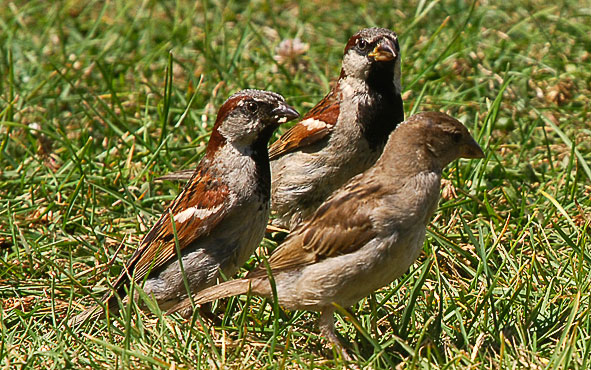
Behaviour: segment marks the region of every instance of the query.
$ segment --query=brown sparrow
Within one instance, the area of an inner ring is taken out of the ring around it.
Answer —
[[[335,308],[334,303],[344,307],[350,306],[403,274],[416,259],[423,245],[426,227],[438,204],[442,169],[457,158],[480,158],[484,156],[483,151],[460,122],[444,113],[427,112],[415,115],[400,125],[390,136],[381,157],[371,168],[353,178],[329,197],[309,219],[300,224],[272,254],[267,261],[274,279],[278,303],[289,309],[301,309],[321,311],[319,326],[322,333],[348,357],[334,331],[333,314]],[[244,278],[226,282],[199,292],[193,299],[197,305],[225,297],[250,292],[255,295],[272,298],[273,294],[266,267],[261,265]],[[186,315],[191,312],[191,303],[188,299],[169,310]]]
[[[137,283],[165,309],[188,295],[187,289],[184,283],[183,270],[191,292],[197,292],[215,283],[221,272],[227,276],[232,276],[251,255],[262,240],[269,215],[270,183],[271,182],[267,144],[278,124],[297,118],[299,114],[287,104],[282,96],[271,92],[252,90],[243,90],[233,95],[221,106],[204,156],[184,189],[171,204],[141,242],[138,248],[128,261],[113,287],[118,296],[123,297],[131,280]],[[70,323],[77,323],[102,313],[101,307],[93,307],[74,318]],[[102,300],[111,312],[118,311],[118,299],[110,292]],[[179,248],[181,256],[176,255]]]
[[[369,168],[380,156],[390,133],[404,118],[403,104],[401,96],[400,50],[397,36],[393,31],[382,28],[362,29],[350,38],[345,48],[340,77],[328,95],[311,110],[294,126],[273,143],[269,149],[272,175],[271,208],[276,217],[273,221],[274,225],[291,229],[303,219],[309,217],[328,196],[351,178]]]
[[[291,229],[304,218],[308,217],[332,192],[354,176],[370,167],[380,155],[390,133],[404,118],[403,104],[401,94],[400,50],[397,36],[393,31],[382,28],[368,28],[358,32],[350,38],[345,48],[340,77],[331,91],[294,126],[273,143],[269,149],[272,172],[272,195],[271,206],[274,216],[273,225]],[[190,171],[180,171],[160,177],[171,180],[188,178]]]

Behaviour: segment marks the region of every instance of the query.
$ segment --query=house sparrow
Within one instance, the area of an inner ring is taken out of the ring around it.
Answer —
[[[164,310],[188,295],[182,273],[183,269],[191,291],[196,292],[215,283],[221,272],[227,276],[233,275],[250,256],[263,238],[269,215],[270,183],[270,172],[267,144],[278,124],[297,118],[299,114],[287,104],[282,96],[271,92],[252,90],[243,90],[231,96],[220,108],[205,154],[188,183],[140,243],[139,247],[131,257],[113,286],[118,296],[123,296],[131,279],[141,285],[147,294],[153,296]],[[72,324],[84,321],[90,316],[99,315],[103,312],[99,306],[88,310],[73,319]],[[109,310],[115,313],[118,309],[118,301],[114,294],[109,293],[103,299]],[[182,267],[179,263],[177,248],[181,250]],[[175,229],[178,248],[175,244]]]
[[[303,219],[309,217],[328,196],[352,177],[364,171],[374,164],[382,152],[389,135],[404,118],[403,104],[401,96],[400,50],[397,35],[391,30],[380,28],[362,29],[350,38],[345,48],[340,77],[328,95],[306,114],[303,119],[274,142],[269,149],[272,175],[271,208],[276,217],[273,221],[274,225],[291,229]]]
[[[416,259],[423,245],[426,227],[438,204],[442,169],[457,158],[480,158],[484,156],[483,151],[460,122],[444,113],[428,112],[415,115],[400,125],[391,135],[379,160],[368,170],[356,176],[330,196],[309,219],[297,226],[267,260],[274,279],[278,303],[289,309],[303,309],[321,312],[319,323],[320,331],[347,357],[346,352],[335,334],[333,321],[334,303],[344,307],[349,306],[402,275]],[[265,266],[260,266],[242,279],[228,281],[201,291],[193,299],[197,305],[221,298],[250,292],[255,295],[272,298],[272,289]],[[191,302],[187,299],[169,310],[185,316],[191,312]]]
[[[345,48],[340,77],[331,91],[294,126],[273,143],[269,150],[272,173],[272,191],[271,209],[276,217],[272,225],[291,229],[308,216],[334,191],[355,175],[369,168],[379,157],[390,133],[404,118],[403,104],[401,94],[400,50],[397,36],[393,31],[382,28],[368,28],[358,32],[350,38]],[[168,180],[186,178],[190,172],[179,172],[160,177]]]

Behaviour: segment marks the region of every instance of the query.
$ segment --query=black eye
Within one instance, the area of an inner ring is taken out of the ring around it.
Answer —
[[[452,139],[454,143],[459,143],[461,141],[462,137],[463,136],[459,133],[453,133],[452,135]]]
[[[359,49],[363,50],[367,48],[368,47],[368,43],[365,40],[361,39],[359,41],[358,39],[357,45]]]
[[[250,101],[246,103],[246,108],[249,112],[254,113],[258,110],[258,106],[255,102],[251,101]]]

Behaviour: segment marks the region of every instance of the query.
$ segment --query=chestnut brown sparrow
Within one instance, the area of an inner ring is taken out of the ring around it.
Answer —
[[[382,28],[362,29],[350,38],[345,48],[340,77],[328,95],[311,110],[294,126],[273,143],[269,149],[272,175],[271,206],[274,216],[273,225],[292,229],[303,219],[309,217],[328,196],[352,177],[368,169],[380,156],[390,133],[404,118],[400,77],[400,50],[397,36],[393,31]]]
[[[164,309],[186,297],[188,293],[183,276],[184,272],[190,292],[197,292],[215,283],[221,272],[226,276],[232,276],[251,255],[262,240],[269,215],[270,184],[271,180],[267,145],[274,131],[280,124],[299,117],[298,113],[286,103],[283,97],[275,93],[255,90],[243,90],[233,95],[221,106],[204,156],[184,189],[171,204],[141,242],[138,248],[127,262],[121,274],[113,285],[113,291],[104,297],[103,301],[110,312],[118,311],[118,300],[114,293],[124,298],[126,287],[133,280]],[[98,316],[104,313],[100,306],[89,309],[73,319],[71,323],[79,323],[91,316]]]

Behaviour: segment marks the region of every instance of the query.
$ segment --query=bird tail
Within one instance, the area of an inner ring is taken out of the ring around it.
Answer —
[[[155,179],[158,181],[170,180],[171,181],[186,181],[190,180],[192,176],[195,171],[194,169],[189,169],[191,170],[183,170],[166,174]]]
[[[68,326],[72,327],[80,325],[85,322],[91,319],[96,320],[100,319],[104,317],[104,311],[101,306],[96,305],[87,309],[81,313],[73,317],[68,320]]]
[[[205,289],[193,296],[193,302],[192,304],[190,297],[185,299],[168,310],[168,314],[178,313],[184,317],[190,317],[193,311],[193,304],[199,305],[214,301],[215,300],[236,295],[248,293],[251,289],[252,280],[248,279],[238,279],[236,280],[231,280]]]
[[[68,324],[70,327],[79,325],[90,320],[99,320],[105,318],[106,316],[105,310],[102,305],[96,304],[77,315],[73,317],[68,320]],[[119,312],[119,304],[117,298],[111,293],[107,293],[101,300],[105,307],[108,309],[110,314],[114,314]]]
[[[195,296],[194,303],[197,304],[202,304],[210,302],[218,299],[237,295],[242,294],[246,294],[251,288],[251,279],[238,279],[225,282],[205,289],[200,292]]]

